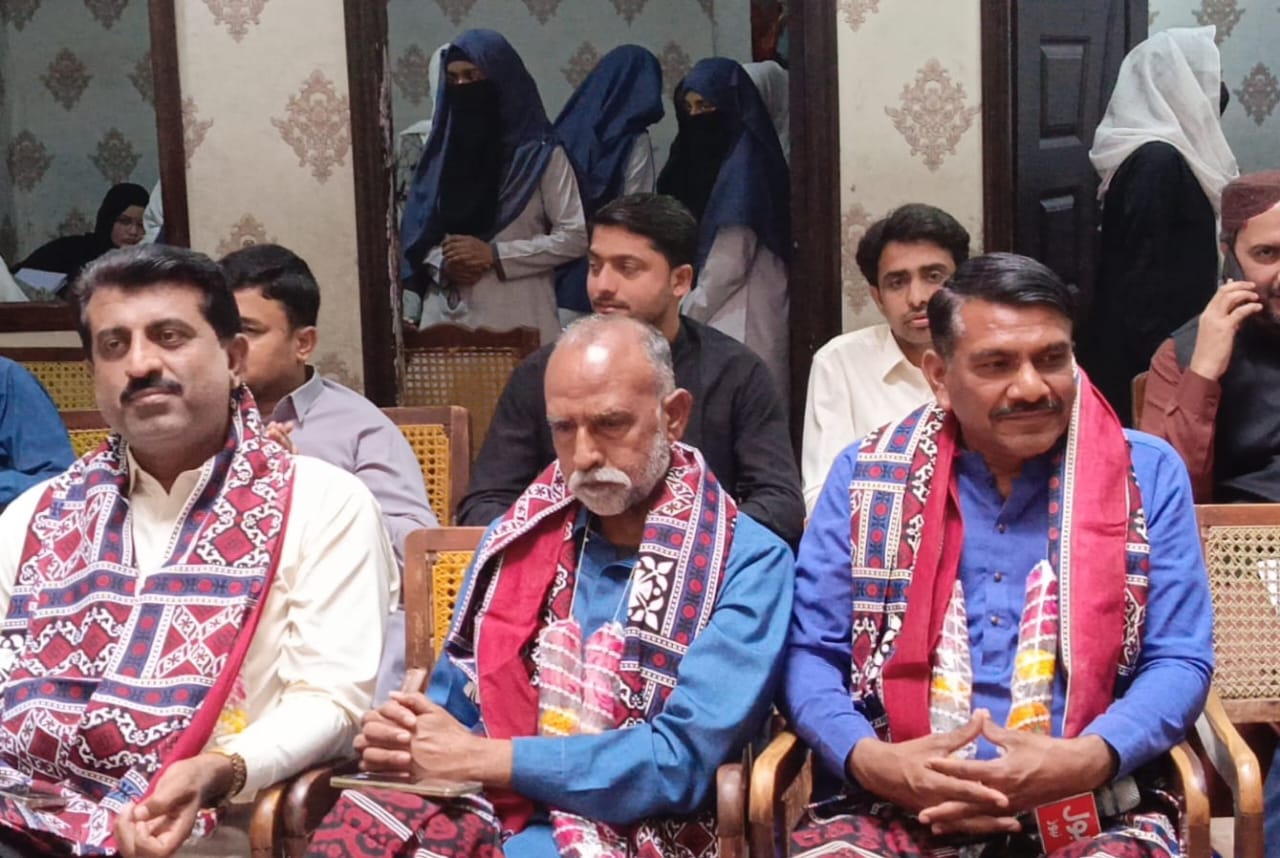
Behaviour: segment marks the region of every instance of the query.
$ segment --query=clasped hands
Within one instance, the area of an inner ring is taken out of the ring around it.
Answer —
[[[419,693],[392,692],[391,699],[364,715],[361,731],[355,740],[355,749],[360,755],[360,769],[370,772],[407,773],[418,780],[435,779],[459,781],[477,781],[487,786],[508,787],[511,781],[512,755],[511,742],[486,738],[473,733],[460,723],[446,710]]]
[[[489,244],[475,237],[463,235],[448,235],[441,244],[444,261],[442,269],[451,282],[466,286],[474,285],[481,277],[495,266],[494,252]]]
[[[857,742],[845,765],[849,775],[863,788],[914,814],[937,835],[991,835],[1021,831],[1016,815],[1046,803],[1095,789],[1109,781],[1114,774],[1112,754],[1104,739],[1091,735],[1066,740],[1011,730],[995,723],[986,710],[976,710],[968,723],[954,730],[904,742],[888,743],[871,738]],[[1002,755],[992,760],[956,759],[949,754],[982,736],[999,749]]]

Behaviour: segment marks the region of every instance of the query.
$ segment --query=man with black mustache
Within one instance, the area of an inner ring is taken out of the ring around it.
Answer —
[[[1154,355],[1146,388],[1141,429],[1167,439],[1182,456],[1190,472],[1198,502],[1280,502],[1280,169],[1243,176],[1227,186],[1222,197],[1221,247],[1225,257],[1223,284],[1202,313],[1175,331]]]
[[[801,544],[784,687],[785,707],[798,735],[815,751],[818,794],[832,802],[814,808],[793,834],[792,853],[832,854],[834,843],[853,843],[869,854],[904,857],[981,843],[987,855],[1178,855],[1176,809],[1162,805],[1142,767],[1178,742],[1202,709],[1212,671],[1211,608],[1187,475],[1173,450],[1159,439],[1122,429],[1113,411],[1075,363],[1072,348],[1074,295],[1053,272],[1031,258],[991,253],[964,262],[927,306],[933,343],[922,364],[938,401],[869,435],[837,458]],[[1084,842],[1059,853],[1068,816]]]
[[[20,495],[0,517],[0,781],[13,785],[0,796],[0,855],[120,854],[156,858],[172,855],[198,827],[215,838],[189,854],[246,854],[249,805],[259,790],[345,752],[372,697],[386,619],[398,586],[398,570],[374,498],[356,477],[317,459],[292,455],[265,434],[253,397],[242,382],[247,348],[236,303],[221,268],[202,254],[155,244],[110,251],[78,277],[79,326],[101,411],[113,431],[105,442],[60,474]],[[230,803],[223,818],[209,812]]]

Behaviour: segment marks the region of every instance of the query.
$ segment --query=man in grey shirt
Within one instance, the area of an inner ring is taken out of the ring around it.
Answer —
[[[320,294],[318,284],[305,261],[286,248],[271,243],[248,246],[225,256],[220,263],[235,294],[249,348],[244,377],[265,419],[285,427],[298,453],[318,458],[357,476],[370,490],[378,502],[399,564],[403,567],[405,537],[414,529],[439,526],[428,500],[419,462],[401,432],[376,406],[359,393],[319,374],[308,362],[316,347]],[[376,700],[384,699],[388,691],[398,687],[404,659],[403,610],[398,610],[389,619]]]

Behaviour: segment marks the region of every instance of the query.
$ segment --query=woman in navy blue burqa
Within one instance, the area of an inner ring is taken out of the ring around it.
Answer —
[[[588,220],[598,210],[618,196],[655,190],[656,170],[648,128],[662,119],[662,73],[658,59],[647,49],[634,45],[622,45],[607,53],[578,87],[555,121],[555,131],[564,144],[575,168]],[[587,265],[585,257],[559,269],[556,281],[557,305],[570,316],[591,312],[586,290]]]
[[[583,210],[573,170],[548,121],[538,90],[518,54],[500,33],[470,29],[442,49],[445,74],[437,93],[433,127],[409,193],[401,225],[403,309],[405,319],[421,328],[443,323],[503,330],[524,326],[536,326],[544,343],[554,340],[559,330],[554,291],[555,268],[584,254],[587,242]]]
[[[682,313],[740,340],[758,354],[770,369],[786,402],[789,387],[788,358],[789,345],[787,275],[790,235],[788,170],[776,132],[757,89],[740,64],[726,58],[710,58],[699,61],[677,87],[674,97],[679,130],[657,184],[658,191],[676,196],[690,208],[700,223],[696,287],[683,299]]]

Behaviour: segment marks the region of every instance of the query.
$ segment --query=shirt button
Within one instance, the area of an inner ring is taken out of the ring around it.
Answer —
[[[999,522],[997,525],[997,531],[1002,534],[1006,532],[1006,524],[1003,522]]]
[[[993,580],[997,583],[1001,582],[1004,577],[1004,573],[1000,571],[996,571],[993,576]]]
[[[990,622],[992,626],[1000,626],[1000,620],[999,616],[993,614],[990,618]]]

